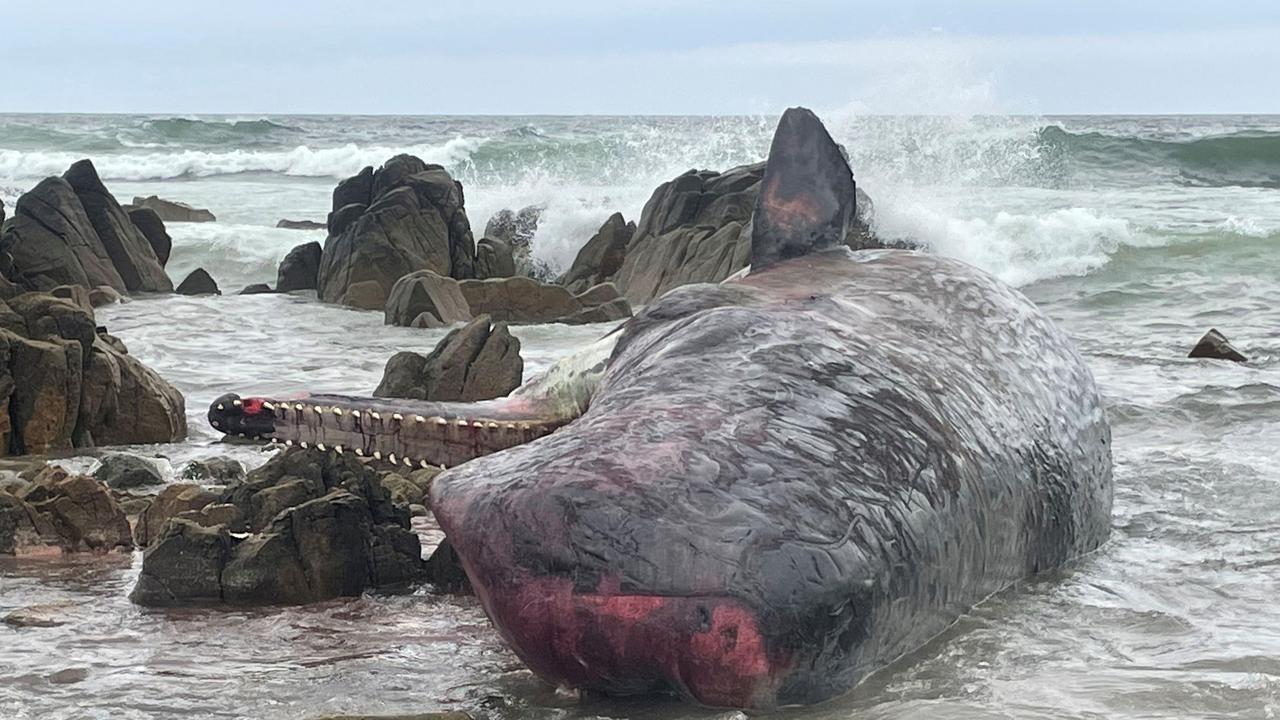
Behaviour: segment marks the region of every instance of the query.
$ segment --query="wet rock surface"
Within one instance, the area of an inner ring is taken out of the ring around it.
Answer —
[[[154,211],[163,222],[211,222],[216,220],[214,214],[206,209],[196,208],[183,202],[168,200],[153,195],[146,197],[133,197],[132,207],[143,207]]]
[[[157,538],[167,522],[173,517],[181,517],[202,526],[219,524],[202,522],[202,516],[199,511],[219,500],[219,494],[197,485],[184,483],[166,486],[139,516],[134,527],[134,539],[137,546],[145,548]]]
[[[130,489],[163,485],[166,480],[156,464],[138,456],[121,453],[113,453],[103,457],[100,465],[92,476],[112,489]]]
[[[635,233],[636,227],[635,222],[626,222],[621,213],[614,213],[578,252],[570,268],[560,280],[571,292],[581,293],[614,277],[622,267],[627,247]]]
[[[176,287],[176,293],[184,295],[220,295],[221,293],[215,280],[202,268],[196,268]]]
[[[314,290],[317,286],[319,269],[322,256],[322,248],[319,242],[311,242],[293,247],[281,262],[278,269],[276,290],[280,292],[288,292],[300,290]]]
[[[1215,329],[1210,329],[1198,342],[1189,353],[1188,358],[1199,358],[1225,360],[1240,363],[1248,362],[1248,358],[1237,350],[1222,333]]]
[[[409,528],[408,507],[395,504],[375,471],[352,456],[297,449],[280,453],[262,467],[225,489],[214,503],[203,506],[199,512],[206,518],[217,508],[231,507],[241,516],[250,535],[242,537],[225,524],[203,524],[188,510],[170,518],[144,556],[142,571],[130,599],[142,605],[173,605],[198,603],[299,604],[335,597],[356,595],[370,588],[399,586],[422,579],[424,570],[419,540]]]
[[[322,300],[368,309],[383,309],[396,281],[408,273],[423,269],[454,278],[474,277],[475,245],[465,212],[462,188],[441,166],[428,164],[413,156],[401,155],[389,159],[379,171],[368,168],[336,187],[329,222],[330,235],[325,244],[318,277],[318,295]],[[356,285],[368,284],[353,293]]]
[[[298,220],[282,219],[276,223],[275,227],[281,229],[310,230],[322,230],[327,228],[326,223],[308,220]]]
[[[477,401],[505,396],[519,386],[523,371],[519,340],[511,335],[506,323],[492,323],[487,316],[482,316],[446,336],[429,355],[425,356],[410,352],[399,352],[388,361],[382,381],[374,392],[374,396],[443,401]]]
[[[87,475],[72,475],[59,467],[49,467],[42,471],[16,497],[41,516],[40,520],[31,520],[30,527],[40,539],[34,544],[45,546],[55,544],[66,552],[103,552],[119,549],[133,549],[132,533],[125,513],[105,486]],[[14,543],[14,550],[20,552],[24,549],[20,543]]]
[[[384,309],[384,323],[401,326],[436,327],[472,320],[473,314],[456,280],[437,274],[427,269],[409,274],[399,279],[394,286]]]
[[[92,162],[86,159],[74,163],[63,176],[79,198],[87,216],[123,281],[129,292],[171,292],[173,285],[157,256],[152,244],[102,183]]]

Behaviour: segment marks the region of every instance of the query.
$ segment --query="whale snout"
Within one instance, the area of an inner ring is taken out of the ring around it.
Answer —
[[[227,435],[254,438],[263,438],[271,436],[275,428],[273,415],[265,408],[262,400],[254,398],[241,398],[238,394],[230,393],[217,398],[210,406],[207,416],[210,423],[217,430]]]

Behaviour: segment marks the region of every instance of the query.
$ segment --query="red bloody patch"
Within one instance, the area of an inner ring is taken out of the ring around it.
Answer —
[[[259,398],[248,398],[242,400],[242,409],[245,415],[256,415],[263,411],[263,399]]]

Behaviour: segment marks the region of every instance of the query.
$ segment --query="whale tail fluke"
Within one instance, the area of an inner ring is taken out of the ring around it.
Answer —
[[[786,110],[780,120],[772,142],[764,176],[754,213],[751,264],[752,271],[758,271],[779,261],[842,245],[855,216],[855,183],[847,161],[817,116],[808,109],[796,107]]]

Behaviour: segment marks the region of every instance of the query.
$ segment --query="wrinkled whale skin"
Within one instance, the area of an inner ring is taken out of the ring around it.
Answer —
[[[788,259],[729,283],[680,287],[656,301],[626,325],[585,415],[547,436],[458,466],[435,479],[431,504],[493,622],[524,662],[548,681],[620,695],[670,689],[705,705],[756,709],[819,702],[841,695],[876,670],[931,640],[975,603],[1015,582],[1095,549],[1108,537],[1112,495],[1110,433],[1093,378],[1067,338],[1019,292],[962,262],[908,251],[839,249]]]

